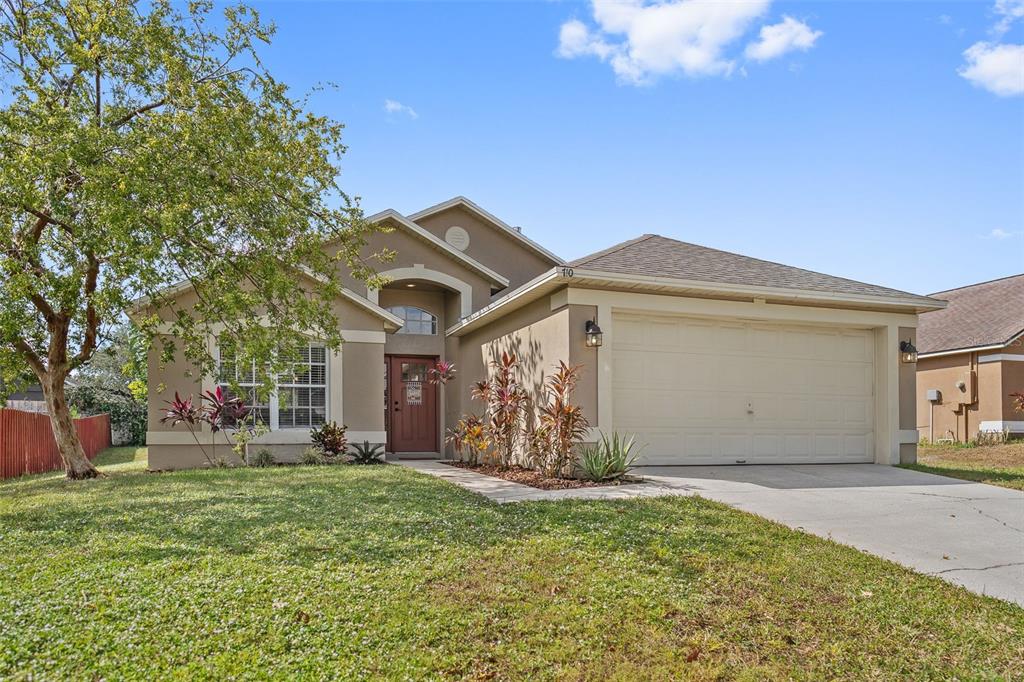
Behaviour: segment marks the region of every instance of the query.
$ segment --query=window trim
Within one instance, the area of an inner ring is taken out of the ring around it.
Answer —
[[[275,375],[274,380],[274,385],[268,396],[269,422],[266,426],[273,432],[278,431],[295,432],[317,428],[311,425],[307,426],[291,426],[281,427],[279,421],[281,407],[280,400],[279,387],[292,388],[324,388],[324,423],[332,422],[331,405],[331,387],[332,382],[331,361],[332,351],[321,341],[317,339],[307,339],[307,347],[318,346],[324,348],[324,383],[303,385],[290,383],[281,384]],[[214,387],[228,385],[221,382],[222,348],[219,337],[214,337],[217,348],[217,373],[215,378]]]

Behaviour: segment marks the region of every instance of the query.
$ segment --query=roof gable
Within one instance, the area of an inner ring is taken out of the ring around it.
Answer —
[[[475,215],[505,236],[515,241],[525,248],[552,265],[559,265],[564,262],[561,258],[527,237],[518,229],[506,223],[464,196],[457,196],[448,200],[409,215],[408,219],[415,222],[453,208],[460,207]]]
[[[463,266],[478,274],[497,288],[505,288],[510,284],[508,279],[469,256],[464,254],[430,232],[410,220],[393,209],[388,209],[367,218],[368,222],[377,223],[389,221],[404,232],[422,241],[438,252],[459,263]]]
[[[1005,345],[1024,332],[1024,274],[931,294],[936,298],[948,300],[948,305],[945,309],[924,314],[919,319],[917,342],[919,352],[923,354],[983,347],[999,347]]]

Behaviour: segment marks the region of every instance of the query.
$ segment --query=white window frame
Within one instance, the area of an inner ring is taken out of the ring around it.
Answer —
[[[408,327],[404,326],[394,333],[401,335],[416,336],[438,336],[439,317],[430,311],[415,305],[401,304],[397,304],[387,308],[388,311],[402,319],[404,324],[410,322],[406,316],[406,311],[409,309],[417,310],[430,316],[430,321],[432,325],[432,331],[428,333],[411,332],[405,331]],[[426,320],[412,320],[418,323],[426,322]],[[404,309],[400,314],[397,309]]]
[[[314,339],[307,339],[307,347],[319,346],[324,349],[324,384],[299,384],[289,383],[281,384],[275,375],[273,386],[268,396],[269,420],[268,428],[272,431],[300,431],[318,427],[313,425],[280,427],[280,412],[281,408],[279,388],[324,388],[324,424],[332,421],[331,408],[331,350],[323,343]],[[217,386],[227,386],[221,381],[222,361],[222,347],[218,338],[217,345]],[[245,384],[239,383],[240,387],[244,388],[254,386],[254,383]],[[255,367],[252,375],[255,383],[256,378]]]

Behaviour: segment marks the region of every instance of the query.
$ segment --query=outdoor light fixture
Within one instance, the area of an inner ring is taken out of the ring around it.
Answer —
[[[588,320],[585,327],[586,335],[586,347],[600,347],[603,342],[603,334],[599,326],[592,320]]]
[[[918,352],[916,348],[910,340],[900,342],[901,363],[916,363],[918,358]]]

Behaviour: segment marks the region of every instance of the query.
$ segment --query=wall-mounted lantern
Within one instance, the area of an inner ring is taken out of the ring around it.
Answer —
[[[592,320],[588,320],[585,327],[586,335],[586,347],[600,347],[603,342],[603,334],[599,326]]]
[[[918,352],[916,348],[910,340],[900,342],[901,363],[916,363],[918,359]]]

